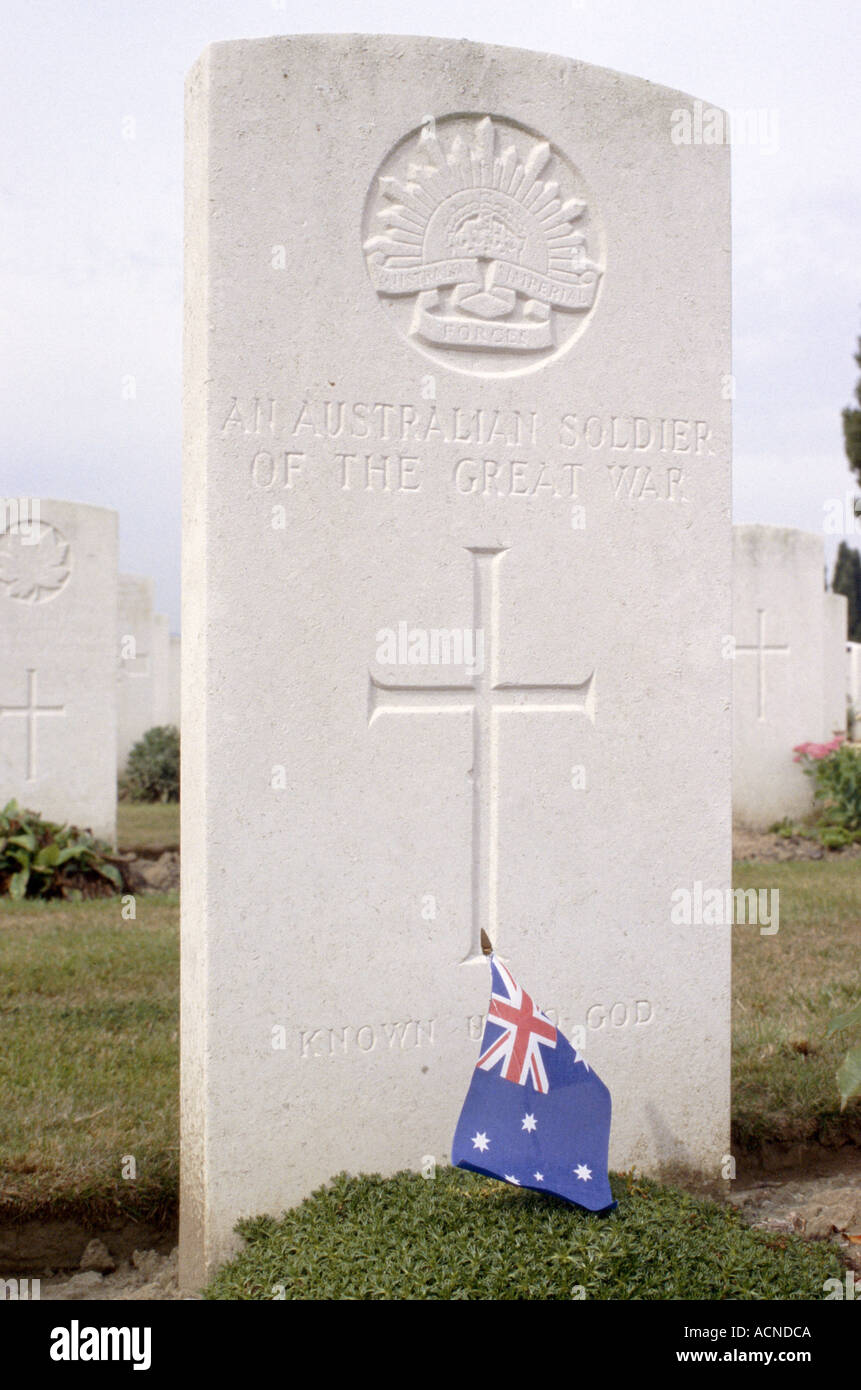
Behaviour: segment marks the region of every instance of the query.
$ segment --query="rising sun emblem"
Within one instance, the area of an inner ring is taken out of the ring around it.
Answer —
[[[579,173],[546,139],[499,117],[452,116],[428,123],[405,138],[383,162],[373,182],[366,204],[364,249],[372,284],[406,336],[422,351],[462,370],[484,374],[517,371],[543,362],[569,346],[592,312],[602,274],[601,235],[592,197]]]

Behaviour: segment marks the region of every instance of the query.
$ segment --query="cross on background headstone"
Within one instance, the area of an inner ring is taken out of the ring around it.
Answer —
[[[765,681],[765,655],[779,654],[788,655],[790,650],[789,645],[766,645],[765,640],[765,622],[766,610],[758,608],[758,640],[756,645],[736,644],[735,653],[752,654],[758,654],[758,720],[765,720],[765,696],[766,692]]]
[[[392,684],[370,676],[369,725],[381,714],[404,714],[473,713],[472,811],[472,917],[469,949],[463,963],[484,960],[481,941],[482,930],[498,949],[499,757],[498,716],[511,713],[580,713],[594,722],[594,670],[580,683],[517,684],[500,681],[497,646],[499,606],[498,571],[505,548],[467,547],[473,556],[473,631],[486,633],[487,660],[481,672],[476,671],[472,680],[461,684],[442,685]]]
[[[0,716],[15,716],[27,718],[27,780],[31,781],[36,779],[36,720],[37,716],[65,715],[65,705],[49,706],[39,706],[36,702],[36,684],[37,670],[27,669],[28,685],[27,704],[20,706],[0,706]]]

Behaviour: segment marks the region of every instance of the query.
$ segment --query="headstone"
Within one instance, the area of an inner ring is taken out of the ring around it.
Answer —
[[[181,728],[181,637],[173,633],[170,638],[169,663],[168,712],[168,722],[178,728]]]
[[[783,819],[804,817],[812,809],[812,784],[794,760],[793,748],[802,743],[823,741],[826,723],[824,689],[825,647],[824,537],[792,529],[761,525],[734,526],[734,574],[733,813],[739,824],[762,830]]]
[[[166,615],[154,614],[153,619],[153,705],[152,726],[164,726],[170,724],[170,641],[169,620]]]
[[[114,631],[117,597],[117,515],[111,510],[66,501],[28,499],[25,503],[4,502],[0,520],[0,805],[13,798],[22,806],[55,821],[73,823],[114,844],[116,823],[116,781],[114,755],[117,713],[114,667]]]
[[[824,735],[826,740],[831,740],[837,734],[847,734],[846,654],[848,615],[848,599],[842,594],[827,592],[823,595],[825,608],[823,640],[824,718]]]
[[[681,885],[730,883],[730,572],[728,391],[729,221],[727,147],[675,139],[692,99],[644,81],[557,57],[438,39],[322,36],[214,44],[189,76],[183,723],[183,1279],[191,1284],[234,1248],[240,1215],[285,1209],[340,1170],[388,1172],[446,1158],[479,1043],[489,981],[481,930],[534,986],[536,999],[583,1048],[614,1094],[612,1165],[719,1175],[729,1144],[729,930],[672,924],[673,893]]]
[[[123,772],[130,750],[154,724],[154,637],[153,584],[150,578],[120,574],[119,579],[118,650],[117,674],[119,713],[117,744],[117,770]]]
[[[847,696],[849,705],[853,711],[856,722],[856,739],[861,733],[861,643],[847,642],[846,647],[847,687]]]

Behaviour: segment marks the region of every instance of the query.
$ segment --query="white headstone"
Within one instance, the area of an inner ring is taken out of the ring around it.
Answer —
[[[169,620],[166,615],[154,614],[153,621],[153,708],[152,725],[163,726],[170,724],[170,641]]]
[[[824,725],[823,732],[826,740],[830,740],[837,734],[847,734],[846,656],[848,616],[848,599],[842,594],[826,592],[824,596],[823,668],[824,690]]]
[[[154,641],[153,582],[150,578],[120,574],[119,579],[118,650],[117,675],[119,707],[119,719],[117,745],[117,769],[122,772],[131,749],[154,724]]]
[[[671,925],[673,891],[698,880],[722,887],[730,878],[730,572],[728,391],[729,223],[727,147],[684,142],[692,99],[644,81],[550,56],[444,39],[296,37],[212,45],[189,76],[183,724],[183,1279],[192,1283],[234,1247],[239,1215],[284,1209],[339,1170],[392,1172],[446,1156],[477,1052],[491,974],[479,948],[483,928],[540,1001],[582,1045],[614,1094],[613,1165],[720,1172],[729,1134],[729,930]]]
[[[179,635],[171,634],[170,641],[169,660],[168,723],[180,729],[181,725],[181,639]]]
[[[5,502],[0,518],[0,805],[11,799],[51,820],[76,824],[113,843],[116,823],[116,772],[113,752],[117,717],[114,640],[117,593],[117,515],[112,510],[64,501],[33,499],[24,504]]]
[[[847,642],[846,647],[847,687],[847,695],[848,701],[854,712],[857,730],[856,739],[861,733],[861,643]]]
[[[785,817],[804,817],[812,808],[812,785],[794,759],[793,749],[801,743],[823,741],[826,726],[824,688],[825,648],[824,537],[792,529],[761,525],[734,526],[734,624],[735,646],[733,710],[733,813],[739,824],[763,830]]]

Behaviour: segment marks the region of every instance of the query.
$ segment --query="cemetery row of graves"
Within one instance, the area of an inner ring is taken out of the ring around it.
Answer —
[[[0,692],[0,798],[52,821],[80,827],[112,846],[116,841],[117,782],[124,776],[131,751],[150,730],[180,725],[180,638],[170,633],[168,617],[155,611],[152,579],[118,573],[118,516],[109,509],[50,499],[24,499],[5,504],[0,543],[0,638],[4,656]]]

